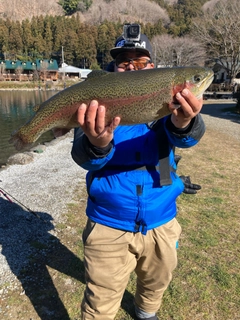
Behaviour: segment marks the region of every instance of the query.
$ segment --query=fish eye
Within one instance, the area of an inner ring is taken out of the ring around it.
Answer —
[[[194,78],[195,83],[196,82],[200,82],[201,80],[201,75],[195,75]]]

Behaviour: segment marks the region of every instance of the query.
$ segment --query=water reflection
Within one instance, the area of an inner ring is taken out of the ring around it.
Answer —
[[[26,122],[34,113],[34,108],[58,92],[54,91],[45,91],[39,90],[29,91],[17,90],[15,91],[0,91],[0,166],[6,163],[9,156],[17,153],[13,145],[9,144],[8,141],[10,138],[12,132],[16,130]],[[53,137],[52,132],[48,132],[43,134],[36,144],[46,141],[50,141]]]

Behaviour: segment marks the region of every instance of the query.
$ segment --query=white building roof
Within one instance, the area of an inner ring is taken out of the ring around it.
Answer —
[[[88,74],[93,70],[89,69],[83,69],[72,66],[70,66],[64,63],[61,68],[58,69],[59,73],[76,73],[82,78],[86,78]]]

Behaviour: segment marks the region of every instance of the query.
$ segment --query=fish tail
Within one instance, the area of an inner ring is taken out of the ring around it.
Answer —
[[[23,138],[19,133],[18,131],[17,133],[13,134],[11,138],[9,139],[9,143],[13,144],[16,149],[16,150],[20,151],[22,149],[29,144],[25,142]]]

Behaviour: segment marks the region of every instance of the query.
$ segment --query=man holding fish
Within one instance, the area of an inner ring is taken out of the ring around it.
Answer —
[[[184,191],[184,185],[176,173],[176,164],[174,160],[173,147],[186,148],[196,145],[203,135],[205,130],[203,121],[199,113],[202,107],[202,98],[198,98],[186,88],[175,94],[174,99],[168,106],[170,115],[164,117],[151,123],[130,125],[121,125],[121,116],[115,116],[110,124],[105,122],[106,107],[94,99],[88,105],[83,103],[79,106],[77,118],[80,128],[75,130],[75,136],[72,151],[72,156],[75,162],[88,171],[87,178],[88,201],[86,212],[88,219],[83,235],[86,276],[86,288],[82,305],[82,319],[113,320],[118,310],[131,273],[135,270],[137,277],[137,284],[134,302],[135,306],[136,319],[158,320],[157,312],[161,304],[163,294],[172,279],[172,273],[177,265],[177,249],[181,228],[175,217],[177,213],[176,199]],[[151,58],[152,52],[150,43],[146,36],[141,34],[139,39],[130,41],[124,37],[117,39],[115,46],[110,52],[114,61],[110,66],[114,72],[121,72],[136,71],[145,74],[143,70],[155,68]]]

